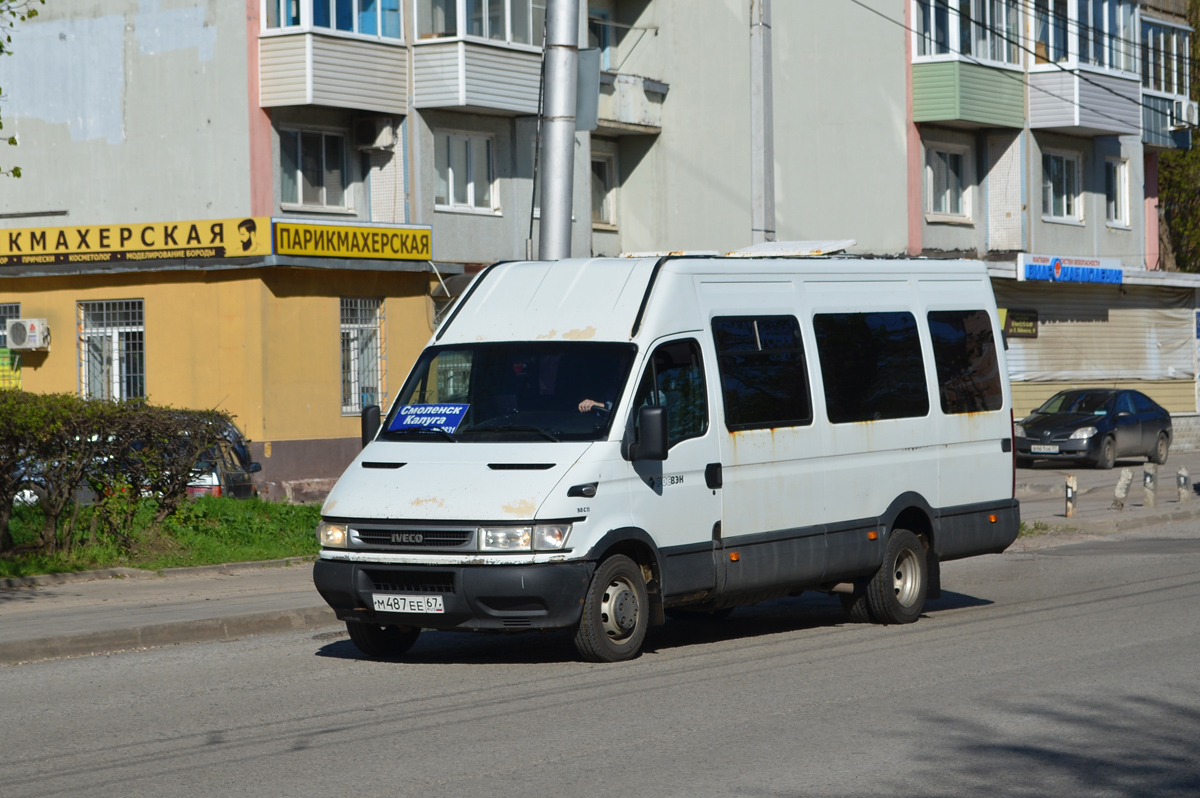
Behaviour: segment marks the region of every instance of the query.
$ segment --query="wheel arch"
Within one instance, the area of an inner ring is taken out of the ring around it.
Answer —
[[[648,594],[662,596],[662,578],[661,555],[653,539],[646,531],[636,527],[625,527],[611,530],[595,543],[588,552],[586,559],[598,563],[616,554],[625,554],[650,574],[646,580]]]
[[[896,528],[907,529],[917,535],[928,551],[935,551],[936,535],[936,512],[923,496],[914,492],[906,492],[895,499],[883,515],[882,519],[888,534]]]

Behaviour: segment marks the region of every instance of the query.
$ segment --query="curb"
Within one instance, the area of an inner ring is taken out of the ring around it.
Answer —
[[[105,569],[5,578],[0,579],[0,589],[11,589],[68,584],[105,579],[128,578],[157,578],[231,572],[273,567],[284,567],[316,561],[315,555],[273,560],[229,563],[204,566],[171,568],[154,570],[120,567]]]
[[[313,607],[279,612],[259,613],[229,617],[149,625],[127,629],[7,642],[0,649],[0,665],[11,665],[55,658],[108,654],[122,651],[198,642],[228,641],[241,637],[260,634],[318,629],[339,623],[334,612],[326,606]]]
[[[1129,531],[1155,526],[1176,521],[1200,520],[1200,505],[1191,510],[1177,510],[1167,513],[1158,513],[1142,516],[1125,515],[1121,516],[1114,512],[1114,517],[1102,519],[1055,519],[1053,520],[1066,522],[1061,526],[1087,533],[1111,533]]]

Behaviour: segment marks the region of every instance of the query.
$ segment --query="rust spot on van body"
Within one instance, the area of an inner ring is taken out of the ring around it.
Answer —
[[[588,340],[594,338],[597,332],[595,326],[588,326],[587,328],[571,330],[563,334],[563,338],[569,340]]]
[[[412,500],[411,505],[418,507],[434,506],[437,507],[444,507],[444,502],[439,498],[432,497],[428,498],[419,498]]]
[[[536,510],[536,502],[526,499],[503,505],[501,509],[505,512],[513,515],[526,516],[532,516]]]
[[[556,330],[553,329],[544,334],[536,335],[536,340],[542,340],[553,339],[557,334]]]

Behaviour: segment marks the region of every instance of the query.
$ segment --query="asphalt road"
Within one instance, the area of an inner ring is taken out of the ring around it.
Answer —
[[[1103,540],[944,564],[945,593],[917,624],[902,627],[846,626],[835,602],[816,594],[738,610],[725,622],[707,625],[672,622],[654,631],[640,660],[616,665],[578,664],[565,635],[475,636],[426,633],[403,665],[362,661],[341,631],[290,633],[89,658],[50,661],[0,669],[0,796],[322,795],[389,796],[956,796],[979,795],[1196,796],[1200,785],[1200,531],[1179,525]]]

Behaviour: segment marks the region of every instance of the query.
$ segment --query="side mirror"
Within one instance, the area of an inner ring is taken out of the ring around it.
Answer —
[[[261,472],[262,468],[261,464],[258,462],[251,462],[247,469],[247,473],[256,473]]]
[[[380,427],[380,407],[377,405],[368,405],[363,408],[361,418],[361,437],[362,447],[365,448],[375,437]]]
[[[1117,418],[1129,417],[1133,414],[1127,411],[1118,411],[1116,415]]]
[[[629,447],[630,460],[665,461],[668,456],[668,428],[666,408],[661,406],[642,406],[638,412],[639,440]]]

